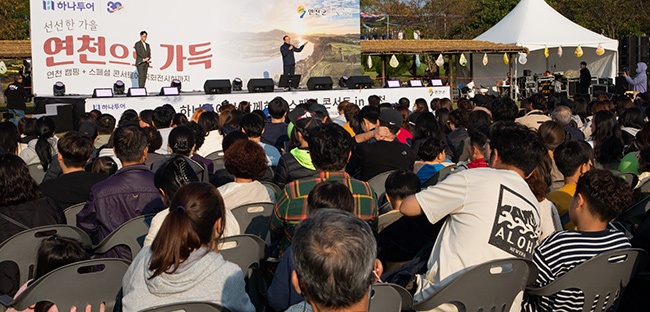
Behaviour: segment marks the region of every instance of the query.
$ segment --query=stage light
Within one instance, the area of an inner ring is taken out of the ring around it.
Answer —
[[[339,87],[344,88],[348,87],[347,86],[348,77],[346,76],[342,76],[339,80]]]
[[[242,82],[241,78],[237,77],[233,79],[232,84],[232,90],[235,91],[242,91],[243,86],[243,82]]]
[[[125,91],[125,85],[122,80],[118,80],[114,83],[113,88],[113,90],[114,94],[119,95],[123,95]]]
[[[179,79],[173,79],[171,82],[171,87],[175,87],[177,88],[179,93],[181,92],[182,83],[181,82]]]
[[[64,96],[66,91],[65,86],[62,81],[57,81],[53,86],[53,95],[58,96]]]

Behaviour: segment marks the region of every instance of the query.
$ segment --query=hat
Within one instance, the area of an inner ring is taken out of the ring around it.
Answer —
[[[312,104],[309,109],[310,112],[321,113],[325,116],[329,116],[329,114],[325,106],[321,104]]]
[[[300,107],[296,107],[295,109],[288,113],[288,116],[291,122],[295,123],[298,118],[299,117],[303,115],[303,114],[308,111]]]
[[[93,139],[98,136],[97,135],[97,131],[96,126],[93,122],[87,121],[85,121],[80,123],[78,127],[78,131],[82,137]]]
[[[298,117],[294,123],[296,128],[299,129],[304,130],[314,128],[319,126],[322,125],[322,121],[310,112],[305,112],[304,114]]]
[[[209,112],[214,112],[214,108],[212,104],[206,103],[199,107],[202,109]]]
[[[380,112],[379,118],[380,124],[380,125],[390,127],[396,128],[400,128],[403,122],[403,118],[401,113],[398,111],[394,109],[385,109]]]

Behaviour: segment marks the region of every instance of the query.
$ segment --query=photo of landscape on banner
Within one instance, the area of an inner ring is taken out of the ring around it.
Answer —
[[[65,83],[67,94],[90,94],[94,88],[111,87],[116,80],[122,80],[128,88],[137,86],[137,75],[134,45],[140,38],[140,31],[147,31],[151,52],[151,61],[146,84],[148,90],[156,90],[169,85],[173,79],[181,80],[183,91],[202,90],[205,80],[241,78],[245,85],[249,78],[271,78],[278,81],[283,69],[280,51],[283,36],[288,35],[296,47],[308,42],[301,53],[295,53],[297,74],[302,75],[302,85],[312,76],[330,76],[336,81],[340,76],[360,75],[359,16],[359,1],[288,1],[272,0],[268,1],[248,0],[232,1],[194,0],[189,3],[165,0],[130,0],[108,1],[89,0],[83,1],[31,0],[31,34],[35,93],[43,95],[52,94],[52,86],[57,80]]]

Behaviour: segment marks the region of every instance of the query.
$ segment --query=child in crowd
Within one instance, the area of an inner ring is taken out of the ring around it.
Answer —
[[[350,212],[354,212],[354,199],[348,187],[337,181],[324,181],[319,183],[309,192],[307,201],[308,203],[308,210],[310,213],[315,210],[321,208],[334,208],[344,210]]]
[[[90,259],[89,255],[79,242],[70,238],[54,235],[43,240],[38,250],[36,266],[34,277],[26,282],[18,291],[14,297],[15,298],[23,292],[33,281],[37,280],[52,271],[60,267],[76,262]],[[57,308],[53,303],[44,301],[37,303],[24,311],[39,311],[58,312]],[[9,308],[6,312],[16,312],[14,308]],[[100,311],[104,312],[104,307],[100,306]]]
[[[572,198],[575,192],[577,183],[580,176],[589,171],[592,167],[593,152],[591,147],[586,141],[570,140],[560,144],[554,151],[554,160],[559,170],[564,177],[564,185],[559,189],[548,194],[547,198],[555,204],[561,217],[568,213],[569,205]],[[570,222],[564,225],[564,228],[568,230],[576,228],[574,224]]]
[[[467,148],[469,152],[469,162],[460,164],[460,162],[456,171],[460,170],[476,168],[484,168],[488,167],[487,163],[485,159],[485,147],[488,142],[489,125],[482,125],[468,130],[469,140],[469,144]]]
[[[94,160],[93,161],[91,165],[91,172],[96,173],[105,173],[111,175],[115,173],[118,170],[117,165],[113,159],[114,158],[112,158],[108,156],[101,156],[103,157],[98,157]]]
[[[429,138],[421,145],[418,151],[418,156],[425,164],[416,172],[421,184],[426,181],[436,173],[452,163],[446,162],[445,155],[446,144],[442,140],[435,138]]]
[[[625,181],[615,176],[608,170],[597,169],[587,172],[581,176],[577,182],[575,193],[570,202],[569,213],[572,222],[577,226],[577,230],[572,230],[556,232],[548,237],[537,247],[533,259],[539,271],[537,278],[534,284],[538,288],[549,284],[573,268],[601,253],[631,247],[630,243],[623,233],[608,225],[620,212],[631,204],[632,192]],[[564,290],[550,297],[525,295],[524,311],[582,311],[584,296],[580,290]]]
[[[399,213],[399,207],[405,198],[416,193],[420,190],[420,180],[416,174],[410,171],[402,169],[403,170],[396,170],[389,175],[385,182],[385,189],[386,197],[392,208],[392,210],[383,214],[380,218],[378,228],[379,231],[401,218],[401,213]]]

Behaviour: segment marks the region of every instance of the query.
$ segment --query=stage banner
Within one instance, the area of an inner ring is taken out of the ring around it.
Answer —
[[[242,78],[245,88],[249,78],[272,78],[277,82],[283,70],[280,48],[284,34],[290,36],[295,47],[308,42],[300,53],[295,53],[297,74],[301,74],[303,86],[310,76],[330,76],[336,80],[343,75],[360,75],[359,16],[359,0],[326,1],[322,0],[241,0],[235,1],[195,0],[184,2],[165,0],[119,0],[115,1],[93,0],[74,1],[56,0],[31,0],[31,32],[34,91],[40,95],[52,95],[52,85],[59,80],[65,84],[67,94],[91,94],[94,88],[111,87],[118,80],[122,80],[128,88],[138,85],[134,44],[140,40],[140,31],[147,30],[151,53],[151,62],[147,77],[146,86],[149,92],[158,91],[163,86],[169,86],[173,78],[181,81],[183,91],[202,91],[205,80]]]

